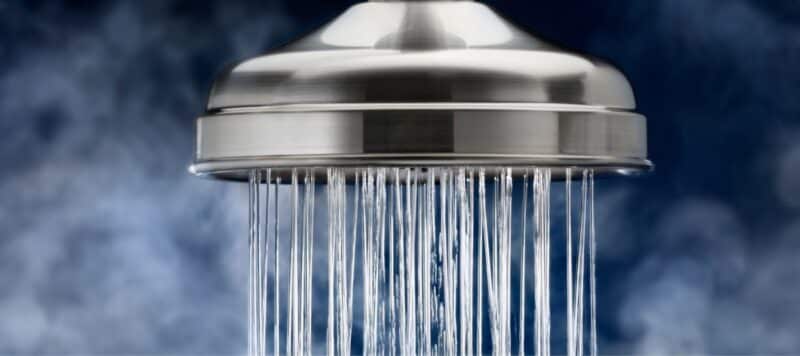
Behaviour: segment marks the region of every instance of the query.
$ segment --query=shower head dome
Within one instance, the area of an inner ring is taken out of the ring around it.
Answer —
[[[452,1],[374,1],[355,5],[322,29],[276,52],[241,62],[220,75],[212,90],[205,115],[198,119],[196,160],[191,168],[193,173],[231,179],[244,179],[252,168],[403,166],[545,166],[555,168],[584,167],[603,172],[627,173],[648,170],[653,166],[647,159],[645,117],[635,113],[635,99],[627,79],[613,67],[598,60],[559,49],[521,31],[478,2]]]

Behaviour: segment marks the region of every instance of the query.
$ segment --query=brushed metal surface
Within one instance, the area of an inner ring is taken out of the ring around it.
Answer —
[[[369,2],[355,5],[324,28],[276,52],[243,61],[218,77],[209,99],[208,108],[211,112],[223,108],[307,103],[312,104],[326,103],[514,102],[592,105],[622,109],[634,109],[635,103],[629,83],[620,72],[601,61],[565,51],[531,36],[508,23],[485,5],[469,1],[433,1],[429,2]]]
[[[485,5],[470,1],[373,1],[355,5],[324,28],[278,51],[241,62],[219,76],[208,99],[207,114],[197,120],[197,155],[191,170],[197,174],[232,179],[242,179],[241,170],[263,167],[292,167],[435,166],[444,165],[594,167],[603,172],[626,172],[648,170],[653,166],[647,159],[646,118],[633,112],[636,103],[629,83],[617,69],[596,59],[558,49],[514,27]]]
[[[392,165],[425,166],[456,165],[481,165],[614,166],[624,169],[649,169],[651,164],[646,159],[646,121],[641,115],[626,112],[509,110],[491,109],[476,110],[418,109],[392,110],[304,112],[290,111],[284,112],[228,113],[205,116],[198,120],[195,174],[208,174],[216,172],[274,166],[301,167]]]

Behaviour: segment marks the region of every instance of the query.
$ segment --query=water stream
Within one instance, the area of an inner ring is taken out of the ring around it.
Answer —
[[[268,170],[254,170],[250,176],[250,225],[248,351],[250,355],[282,354],[375,355],[533,354],[541,356],[551,355],[551,289],[566,288],[566,353],[570,356],[597,355],[594,202],[594,179],[592,170],[565,171],[565,226],[551,227],[551,170],[546,168],[463,168],[401,168],[327,169],[323,185],[314,181],[321,178],[300,169],[292,171],[289,184],[284,184]],[[551,282],[551,230],[562,229],[566,250],[566,282]],[[588,324],[584,317],[587,309],[590,315]]]

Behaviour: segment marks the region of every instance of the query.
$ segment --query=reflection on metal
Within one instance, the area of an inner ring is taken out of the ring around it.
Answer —
[[[198,120],[197,150],[192,172],[225,178],[244,179],[246,169],[260,167],[333,166],[534,165],[558,168],[579,166],[596,167],[598,172],[632,172],[650,169],[646,148],[646,118],[633,112],[636,104],[629,83],[619,71],[601,61],[558,49],[514,27],[485,5],[470,1],[375,1],[355,5],[324,28],[274,53],[243,61],[219,77],[211,93],[206,114]]]

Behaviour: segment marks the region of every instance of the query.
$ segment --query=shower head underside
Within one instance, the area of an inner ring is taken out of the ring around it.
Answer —
[[[632,173],[650,170],[653,164],[647,159],[646,118],[634,112],[635,100],[629,83],[619,71],[601,61],[561,50],[514,27],[483,4],[470,1],[375,1],[355,5],[327,26],[274,53],[241,62],[224,73],[213,86],[205,115],[197,120],[196,159],[190,170],[196,174],[236,180],[247,180],[249,169],[272,168],[275,176],[287,173],[293,168],[354,167],[382,166],[424,167],[447,166],[538,166],[552,168],[554,177],[567,168],[589,168],[601,173]]]

